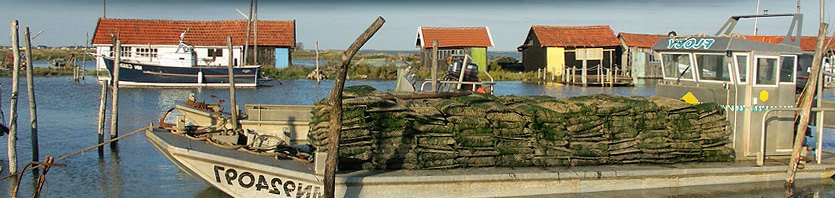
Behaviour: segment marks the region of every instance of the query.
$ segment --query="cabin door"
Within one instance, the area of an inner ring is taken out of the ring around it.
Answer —
[[[751,111],[748,124],[750,129],[748,138],[749,142],[748,153],[750,155],[756,154],[761,152],[762,145],[761,140],[763,135],[762,124],[764,116],[764,111],[771,108],[782,107],[786,107],[786,101],[785,97],[780,97],[789,94],[794,97],[794,92],[788,93],[784,89],[789,85],[784,82],[786,77],[781,77],[781,56],[754,56],[752,67],[752,85],[751,90],[746,97],[749,101],[750,107],[747,111]],[[793,121],[792,114],[788,112],[771,112],[766,119],[765,150],[767,155],[783,155],[790,154],[793,140]]]

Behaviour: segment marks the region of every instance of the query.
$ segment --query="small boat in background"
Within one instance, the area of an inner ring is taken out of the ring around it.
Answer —
[[[229,87],[229,78],[228,65],[198,65],[197,56],[192,45],[182,41],[182,35],[175,53],[160,54],[159,58],[152,61],[120,60],[119,69],[119,86],[169,87]],[[254,87],[259,86],[259,81],[266,80],[260,76],[261,65],[233,66],[233,73],[236,87]],[[114,68],[114,59],[111,57],[102,57],[104,63],[112,78],[112,72]]]

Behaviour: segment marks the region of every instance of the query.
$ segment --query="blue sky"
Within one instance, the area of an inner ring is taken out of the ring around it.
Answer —
[[[496,46],[489,51],[512,51],[523,42],[531,25],[551,25],[568,26],[591,25],[609,25],[616,32],[663,34],[673,30],[680,34],[714,33],[730,16],[755,14],[757,0],[734,1],[722,0],[588,0],[565,1],[525,0],[518,1],[476,0],[443,1],[439,0],[409,1],[385,0],[345,1],[329,0],[261,0],[259,4],[259,20],[297,20],[297,41],[302,43],[306,49],[312,49],[315,41],[319,41],[320,49],[344,49],[379,16],[383,16],[387,21],[381,30],[365,45],[364,50],[414,50],[414,40],[418,26],[460,27],[489,26]],[[84,45],[87,32],[92,38],[98,17],[102,17],[102,0],[0,0],[0,18],[7,22],[16,19],[20,21],[21,27],[28,26],[31,32],[44,31],[32,44],[53,46]],[[107,18],[192,20],[230,20],[243,19],[234,9],[248,12],[249,1],[201,0],[107,0]],[[801,11],[804,15],[803,35],[813,35],[817,34],[819,15],[819,0],[801,0]],[[762,0],[759,10],[768,10],[771,14],[796,12],[796,0]],[[783,35],[788,27],[789,19],[759,20],[759,35]],[[753,34],[753,21],[742,21],[735,31],[744,34]],[[831,11],[835,2],[827,0],[826,8]],[[0,42],[4,46],[11,45],[8,37]],[[826,18],[827,23],[833,23],[829,14]]]

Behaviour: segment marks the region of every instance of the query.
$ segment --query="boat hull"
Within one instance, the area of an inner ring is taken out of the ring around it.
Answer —
[[[618,165],[575,167],[568,169],[561,167],[491,168],[478,168],[437,170],[339,171],[335,179],[335,197],[493,197],[538,196],[560,194],[684,187],[784,181],[786,176],[785,164],[777,162],[758,167],[749,162],[730,163],[698,163],[661,166],[639,165]],[[287,160],[276,160],[270,157],[254,155],[240,151],[224,149],[210,145],[202,141],[194,141],[161,129],[150,129],[145,134],[153,144],[174,163],[197,178],[235,197],[323,197],[323,176],[314,174],[314,164]],[[821,164],[808,164],[796,174],[797,180],[831,178],[835,172],[831,159]]]
[[[125,61],[119,63],[119,82],[120,86],[140,86],[163,87],[229,87],[229,73],[227,67],[219,66],[205,66],[185,67],[167,66],[130,62]],[[236,87],[258,87],[260,66],[241,66],[233,68],[233,74]],[[114,60],[107,58],[103,58],[106,68],[112,73],[113,70]]]

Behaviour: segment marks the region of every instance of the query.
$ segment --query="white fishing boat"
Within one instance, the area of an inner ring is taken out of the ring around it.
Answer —
[[[708,162],[676,161],[659,165],[626,162],[613,159],[598,158],[601,165],[575,166],[571,160],[586,162],[589,158],[568,158],[569,166],[494,166],[472,167],[450,166],[446,168],[424,169],[416,168],[363,170],[346,168],[336,172],[335,197],[487,197],[542,196],[557,194],[645,189],[783,181],[787,176],[785,164],[793,135],[792,122],[785,121],[794,115],[784,112],[768,113],[795,101],[794,74],[799,47],[791,41],[775,44],[746,40],[727,36],[739,18],[767,17],[761,16],[732,16],[728,23],[732,27],[713,36],[662,39],[653,48],[661,53],[665,70],[663,82],[658,85],[657,95],[697,103],[716,103],[725,111],[714,111],[701,117],[720,116],[715,128],[727,133],[719,146],[732,148],[733,162]],[[189,105],[176,106],[180,113],[175,124],[161,124],[145,133],[151,142],[176,165],[193,176],[235,197],[322,197],[325,152],[310,152],[321,139],[314,139],[321,128],[316,126],[319,108],[311,106],[248,105],[244,109],[245,119],[240,120],[241,133],[224,130],[233,126],[217,105],[201,103],[190,99]],[[835,175],[835,159],[819,151],[813,163],[807,163],[795,174],[797,179],[829,179]],[[466,89],[473,90],[490,86],[485,92],[492,90],[492,83],[470,82],[458,78],[445,80],[449,87],[461,88],[468,84],[475,85]],[[398,81],[398,87],[409,87],[413,90],[420,90],[421,84],[404,71]],[[379,97],[378,101],[401,102],[414,97],[395,92],[390,98]],[[797,24],[798,36],[801,15],[784,15],[793,17],[792,31]],[[536,121],[524,121],[523,128],[531,128]],[[602,124],[600,128],[590,127],[603,133]]]

